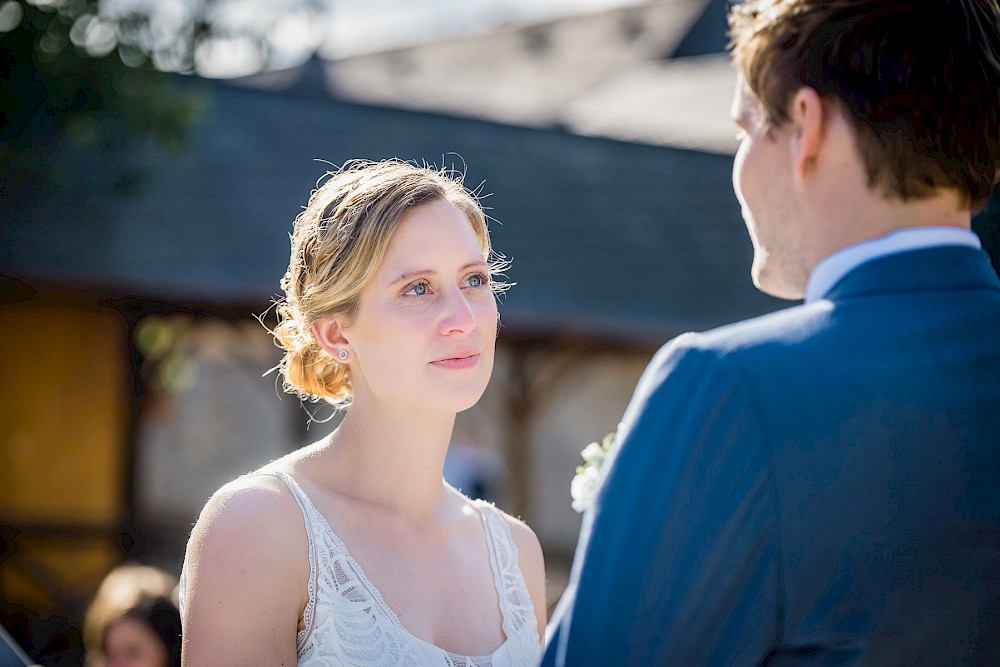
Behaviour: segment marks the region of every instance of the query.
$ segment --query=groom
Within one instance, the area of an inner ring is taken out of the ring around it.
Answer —
[[[552,621],[543,665],[1000,665],[1000,284],[970,227],[971,212],[986,202],[1000,169],[1000,13],[996,0],[749,0],[730,11],[734,58],[741,75],[732,111],[743,135],[732,178],[755,250],[753,281],[766,293],[806,303],[780,312],[699,335],[686,334],[660,350],[641,380],[618,433],[619,448],[595,506],[586,517],[569,585]]]

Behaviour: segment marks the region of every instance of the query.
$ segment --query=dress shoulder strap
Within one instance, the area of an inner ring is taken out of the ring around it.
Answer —
[[[507,522],[497,509],[490,503],[480,500],[475,502],[484,518],[492,566],[503,619],[503,631],[510,641],[513,653],[523,653],[524,661],[513,664],[529,664],[537,658],[539,643],[535,611],[519,564],[517,548]]]
[[[270,470],[257,473],[275,477],[282,481],[298,504],[303,516],[304,525],[307,538],[310,573],[308,583],[308,600],[302,616],[302,626],[297,634],[298,649],[301,649],[306,639],[310,636],[314,622],[317,593],[317,575],[318,569],[317,560],[316,517],[318,511],[304,492],[293,478],[285,472],[280,470]]]

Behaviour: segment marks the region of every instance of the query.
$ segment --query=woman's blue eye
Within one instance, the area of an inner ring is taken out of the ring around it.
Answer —
[[[469,287],[480,287],[484,285],[487,280],[485,274],[477,273],[470,276],[467,280]]]
[[[417,296],[422,296],[427,293],[428,285],[427,281],[421,281],[416,283],[415,283],[408,288],[408,293]]]

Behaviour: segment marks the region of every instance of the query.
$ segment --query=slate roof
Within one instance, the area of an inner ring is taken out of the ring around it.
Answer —
[[[778,304],[757,294],[748,277],[751,250],[729,182],[730,158],[691,151],[649,146],[396,110],[347,104],[328,99],[265,92],[216,83],[205,119],[181,155],[149,154],[143,184],[134,195],[70,191],[37,204],[27,216],[2,227],[5,273],[28,279],[43,279],[168,300],[263,309],[275,290],[287,260],[287,237],[291,222],[325,168],[318,158],[337,164],[354,157],[391,157],[467,166],[467,185],[483,184],[491,214],[502,223],[493,226],[494,245],[514,261],[510,277],[518,283],[502,304],[507,326],[549,332],[569,328],[653,336],[706,327],[772,309]]]

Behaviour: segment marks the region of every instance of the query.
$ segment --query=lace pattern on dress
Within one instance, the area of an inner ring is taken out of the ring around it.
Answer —
[[[517,550],[509,526],[493,505],[480,500],[475,502],[483,515],[486,523],[491,562],[502,613],[504,635],[510,639],[517,637],[524,641],[510,641],[511,654],[510,661],[512,665],[533,665],[538,661],[540,649],[537,631],[537,621],[533,605],[520,569]]]
[[[278,477],[288,488],[302,511],[309,546],[310,574],[308,601],[299,624],[297,651],[299,665],[347,665],[363,667],[398,665],[408,666],[431,665],[449,667],[515,667],[535,665],[540,653],[534,610],[518,565],[517,551],[506,523],[494,507],[481,501],[475,501],[484,521],[492,566],[502,614],[502,627],[507,640],[490,656],[464,656],[451,653],[417,638],[408,632],[323,517],[294,480],[281,470],[267,473]]]

